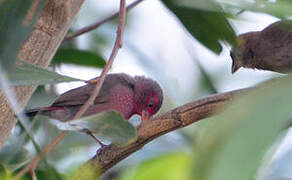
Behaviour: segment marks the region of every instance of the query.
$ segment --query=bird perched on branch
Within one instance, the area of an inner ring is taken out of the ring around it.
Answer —
[[[104,111],[113,110],[120,112],[128,120],[132,115],[137,114],[142,116],[142,121],[146,121],[160,109],[163,99],[163,94],[159,85],[154,81],[148,78],[141,76],[132,77],[123,73],[116,74],[110,74],[106,76],[99,93],[95,100],[93,105],[91,105],[83,116],[93,115]],[[87,101],[95,87],[95,84],[87,84],[87,85],[71,90],[63,94],[49,107],[45,107],[45,108],[29,110],[25,113],[29,116],[34,116],[37,112],[41,111],[42,114],[58,120],[65,121],[71,120],[85,102]]]
[[[286,73],[292,70],[292,20],[284,20],[273,23],[264,29],[265,30],[254,32],[250,32],[243,34],[238,37],[236,45],[232,49],[231,53],[232,61],[232,73],[236,72],[240,67],[243,67],[257,69],[268,70],[282,73]]]

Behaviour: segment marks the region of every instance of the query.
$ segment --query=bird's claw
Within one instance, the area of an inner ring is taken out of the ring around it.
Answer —
[[[101,142],[89,129],[84,129],[83,131],[94,139],[101,147],[102,148],[106,146],[106,145]]]

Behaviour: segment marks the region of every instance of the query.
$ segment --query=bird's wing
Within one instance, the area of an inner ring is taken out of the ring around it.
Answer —
[[[90,95],[88,92],[93,90],[94,86],[90,84],[84,86],[74,89],[73,89],[59,96],[59,98],[51,105],[54,106],[71,106],[80,105],[84,104],[89,97]]]
[[[117,85],[122,85],[128,87],[131,89],[135,88],[134,87],[134,83],[133,79],[129,76],[125,74],[121,73],[117,74],[111,74],[107,75],[101,88],[99,94],[96,98],[94,102],[94,104],[99,104],[108,102],[110,97],[111,97],[111,93],[110,91]],[[94,84],[87,84],[87,85],[74,89],[71,90],[63,94],[56,100],[52,106],[69,106],[82,105],[87,101],[90,96],[96,85]]]

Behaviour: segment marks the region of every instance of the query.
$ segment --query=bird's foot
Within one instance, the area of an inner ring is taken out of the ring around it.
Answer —
[[[101,147],[102,148],[106,146],[106,145],[101,142],[89,129],[84,129],[83,131],[94,139]]]

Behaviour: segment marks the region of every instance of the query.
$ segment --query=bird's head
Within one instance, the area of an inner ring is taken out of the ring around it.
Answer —
[[[239,68],[244,67],[255,68],[253,67],[254,61],[254,55],[255,57],[254,50],[256,43],[255,45],[257,34],[259,32],[248,32],[250,33],[243,34],[241,35],[237,38],[235,46],[234,45],[232,49],[230,55],[232,59],[232,73],[235,73]]]
[[[141,115],[142,119],[142,121],[146,121],[147,120],[153,115],[158,112],[162,104],[163,100],[163,94],[162,90],[158,84],[154,81],[150,79],[146,78],[142,76],[136,76],[135,78],[134,76],[135,84],[135,97],[136,105],[135,110],[137,114]]]

